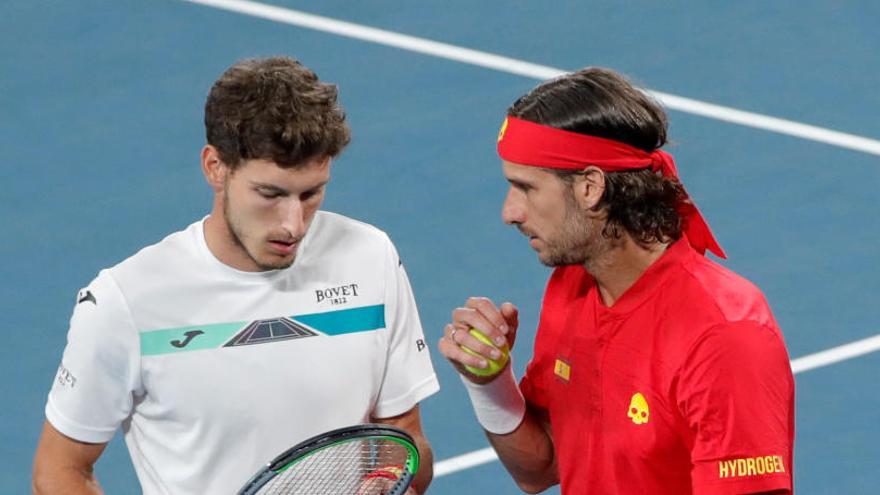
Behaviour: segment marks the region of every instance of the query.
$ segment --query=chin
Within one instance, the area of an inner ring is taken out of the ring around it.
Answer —
[[[282,262],[271,264],[265,264],[261,263],[258,267],[259,267],[260,271],[269,271],[280,270],[288,268],[293,264],[293,260],[288,262]]]
[[[538,260],[544,265],[548,267],[554,267],[559,266],[558,260],[548,256],[538,253]]]
[[[578,265],[583,264],[586,260],[580,256],[576,256],[566,253],[546,253],[544,254],[538,253],[539,261],[546,266],[551,267],[555,267],[571,265]]]
[[[272,257],[268,256],[262,259],[255,259],[256,263],[260,270],[265,271],[277,270],[289,268],[294,262],[296,258],[294,254],[289,258]]]

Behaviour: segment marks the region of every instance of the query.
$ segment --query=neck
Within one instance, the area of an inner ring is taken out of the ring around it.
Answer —
[[[253,261],[235,241],[235,237],[230,230],[224,216],[222,203],[218,199],[215,203],[212,211],[204,223],[204,235],[208,249],[215,258],[224,264],[238,270],[252,272],[260,270]]]
[[[643,246],[635,242],[628,234],[624,234],[620,239],[610,244],[607,250],[584,264],[586,270],[595,280],[603,302],[607,307],[611,307],[641,276],[651,264],[662,256],[668,244],[658,242]]]

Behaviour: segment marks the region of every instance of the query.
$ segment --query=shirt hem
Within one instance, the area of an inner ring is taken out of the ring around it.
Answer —
[[[775,490],[787,490],[791,493],[792,487],[790,482],[787,478],[783,479],[775,479],[745,480],[727,482],[721,482],[693,484],[693,495],[737,495],[743,493],[750,493],[763,492]]]
[[[117,428],[115,427],[111,429],[105,428],[97,428],[84,426],[66,418],[55,406],[50,398],[46,405],[45,412],[47,421],[57,430],[64,435],[78,441],[89,443],[108,443],[113,437]]]
[[[440,387],[436,374],[433,374],[417,384],[407,393],[391,400],[384,401],[375,405],[372,415],[377,418],[385,418],[397,416],[408,411],[421,401],[439,391]]]

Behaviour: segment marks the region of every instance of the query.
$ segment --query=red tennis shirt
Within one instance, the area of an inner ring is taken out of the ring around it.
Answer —
[[[593,279],[580,265],[556,268],[546,290],[533,358],[520,385],[529,404],[548,416],[555,448],[562,492],[570,495],[601,494],[740,494],[792,488],[792,457],[794,426],[794,382],[782,335],[761,292],[752,283],[695,252],[684,238],[672,244],[610,308],[603,304]]]

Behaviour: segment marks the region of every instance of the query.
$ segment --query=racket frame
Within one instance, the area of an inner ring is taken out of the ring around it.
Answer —
[[[411,435],[400,429],[386,424],[360,424],[326,432],[306,440],[285,451],[268,463],[245,484],[237,495],[254,495],[274,478],[299,462],[322,450],[347,441],[366,438],[380,439],[393,441],[404,446],[408,451],[407,461],[404,466],[405,471],[389,493],[390,495],[402,494],[410,484],[419,466],[419,454]]]

